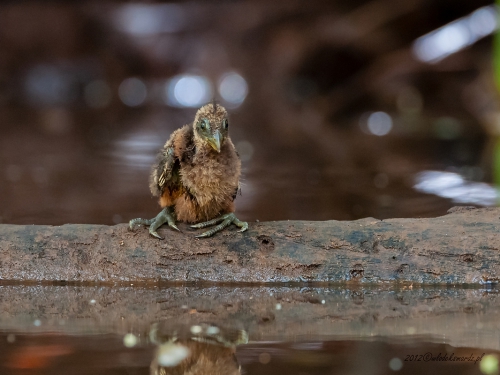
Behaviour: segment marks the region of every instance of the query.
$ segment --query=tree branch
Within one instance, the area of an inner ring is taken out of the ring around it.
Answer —
[[[242,234],[232,228],[211,238],[198,240],[187,226],[181,226],[182,234],[163,227],[159,232],[167,240],[160,241],[151,237],[143,227],[131,232],[125,224],[113,226],[93,225],[34,226],[0,225],[1,279],[15,281],[37,281],[126,283],[183,282],[260,283],[275,282],[335,282],[364,283],[401,282],[429,284],[482,284],[497,283],[500,279],[500,209],[459,207],[446,216],[436,218],[379,220],[371,218],[355,221],[328,221],[322,222],[290,221],[251,223],[249,231]]]

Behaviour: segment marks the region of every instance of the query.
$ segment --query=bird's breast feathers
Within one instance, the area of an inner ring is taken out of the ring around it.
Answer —
[[[228,139],[222,148],[220,153],[216,153],[212,150],[198,150],[191,161],[187,163],[181,163],[181,179],[182,183],[189,193],[196,198],[197,203],[201,206],[217,204],[223,204],[232,198],[238,187],[238,183],[241,171],[240,161],[230,140]]]

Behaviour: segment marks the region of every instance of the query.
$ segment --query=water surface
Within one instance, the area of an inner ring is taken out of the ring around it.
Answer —
[[[429,288],[332,287],[328,288],[278,286],[260,287],[204,287],[188,286],[143,288],[132,285],[125,287],[14,285],[0,285],[0,363],[2,374],[132,374],[188,374],[188,368],[197,374],[239,374],[259,374],[286,373],[290,374],[385,373],[396,371],[407,374],[426,372],[481,374],[480,362],[484,357],[494,365],[500,350],[500,298],[497,289]]]

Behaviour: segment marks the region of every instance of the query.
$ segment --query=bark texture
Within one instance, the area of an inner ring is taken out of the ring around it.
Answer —
[[[14,281],[100,282],[108,283],[127,282],[238,282],[255,283],[278,282],[329,282],[366,283],[405,282],[423,284],[496,284],[500,279],[500,209],[460,207],[451,210],[448,215],[436,218],[379,220],[371,218],[354,221],[326,221],[322,222],[290,221],[251,223],[249,231],[238,234],[233,227],[208,239],[194,239],[195,231],[185,226],[180,227],[183,233],[178,233],[164,226],[158,232],[167,238],[162,241],[152,238],[144,227],[133,232],[124,224],[114,226],[92,225],[34,226],[12,225],[0,225],[0,279]]]

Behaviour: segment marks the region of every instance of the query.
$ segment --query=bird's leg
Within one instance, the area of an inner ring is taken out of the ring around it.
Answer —
[[[237,232],[242,232],[248,229],[248,222],[243,222],[236,218],[235,213],[229,213],[216,218],[209,221],[191,225],[191,227],[196,228],[204,228],[208,226],[216,224],[220,222],[220,224],[213,228],[195,237],[199,238],[209,237],[225,228],[231,224],[234,224],[240,228],[242,228]]]
[[[164,239],[157,233],[157,229],[164,224],[167,223],[168,225],[169,226],[178,231],[180,231],[176,225],[175,224],[170,207],[166,207],[152,220],[154,220],[150,225],[149,229],[149,233],[153,236],[159,239]]]
[[[129,225],[130,229],[133,230],[135,225],[149,225],[149,233],[153,236],[159,239],[164,239],[157,233],[157,229],[162,225],[166,223],[172,228],[178,231],[180,231],[176,225],[171,207],[165,207],[154,219],[143,219],[139,218],[130,220]]]

